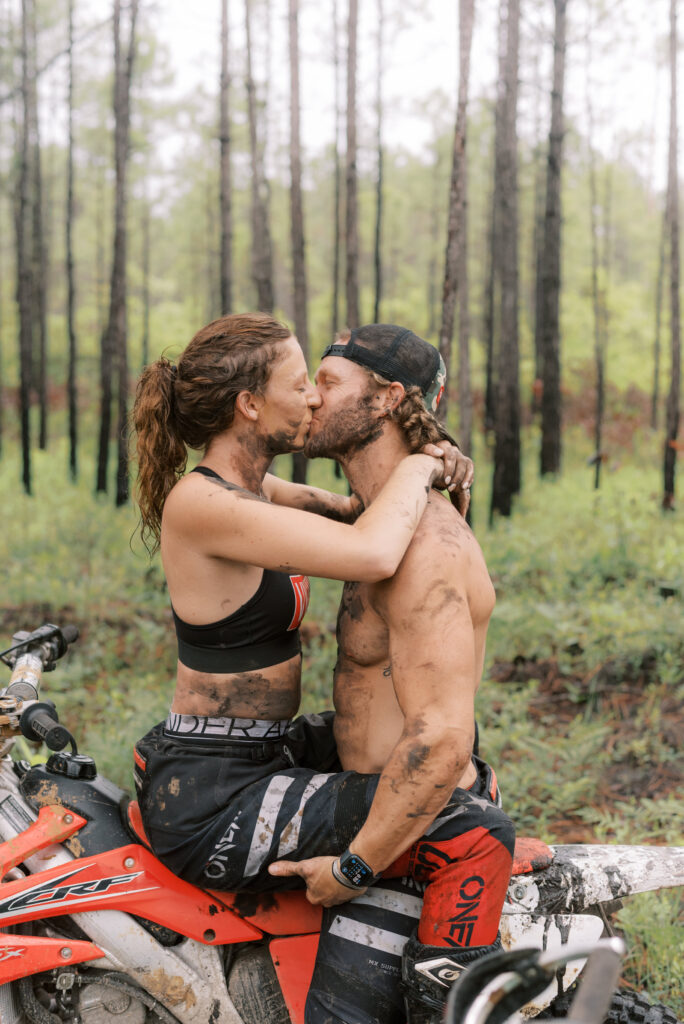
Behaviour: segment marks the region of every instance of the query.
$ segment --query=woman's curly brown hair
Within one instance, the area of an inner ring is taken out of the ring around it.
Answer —
[[[197,332],[179,358],[177,366],[164,357],[146,367],[138,382],[131,419],[136,433],[137,477],[135,496],[139,507],[141,536],[151,554],[158,548],[164,503],[170,491],[185,470],[189,448],[205,452],[213,438],[230,427],[234,419],[236,397],[243,390],[256,394],[262,394],[279,357],[278,345],[293,334],[288,327],[265,313],[228,315],[215,320]]]

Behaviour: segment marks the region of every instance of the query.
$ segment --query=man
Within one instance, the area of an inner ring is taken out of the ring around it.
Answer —
[[[369,814],[342,856],[277,862],[270,873],[303,877],[310,900],[329,908],[345,902],[343,909],[325,912],[317,965],[307,1005],[307,1021],[356,1024],[405,1020],[401,987],[406,991],[410,1023],[439,1021],[448,985],[466,965],[498,947],[498,924],[510,873],[514,836],[512,824],[501,810],[494,771],[473,756],[475,693],[482,673],[486,631],[496,597],[478,544],[462,517],[441,494],[432,492],[421,523],[395,576],[376,584],[345,583],[337,626],[338,658],[334,673],[335,737],[343,769],[379,775]],[[367,506],[404,454],[440,437],[433,415],[445,379],[438,351],[408,330],[392,325],[369,325],[326,349],[316,379],[322,403],[314,415],[305,454],[337,459],[355,492]],[[403,950],[403,987],[399,977]]]

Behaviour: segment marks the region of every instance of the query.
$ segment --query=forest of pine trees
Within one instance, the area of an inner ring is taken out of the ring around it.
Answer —
[[[611,386],[639,385],[650,403],[649,429],[662,432],[662,508],[674,508],[681,380],[676,0],[647,5],[654,38],[651,77],[670,116],[666,140],[655,123],[620,134],[621,67],[614,49],[629,51],[647,7],[645,0],[619,0],[609,9],[599,0],[460,0],[448,74],[437,91],[423,93],[419,64],[406,69],[406,102],[430,143],[419,148],[389,140],[388,125],[400,118],[386,87],[401,34],[429,30],[435,16],[427,0],[402,5],[390,0],[330,0],[314,9],[295,0],[205,0],[201,13],[213,53],[197,88],[178,96],[174,66],[146,1],[4,0],[0,8],[0,451],[4,460],[16,457],[23,489],[32,493],[32,452],[68,439],[65,472],[75,479],[93,466],[93,488],[124,504],[129,490],[127,419],[140,366],[172,346],[180,348],[207,319],[238,309],[270,310],[289,321],[311,363],[337,329],[374,320],[403,322],[439,346],[451,375],[441,411],[467,451],[483,436],[491,459],[490,516],[510,516],[523,483],[523,436],[535,437],[536,461],[525,472],[553,476],[563,471],[564,406],[568,393],[591,387],[594,484],[600,487]],[[325,72],[330,99],[325,130],[315,146],[307,130],[312,84]],[[611,53],[617,78],[608,89],[595,84]],[[473,56],[473,43],[493,57],[490,79]],[[293,458],[293,479],[306,479],[306,459]]]

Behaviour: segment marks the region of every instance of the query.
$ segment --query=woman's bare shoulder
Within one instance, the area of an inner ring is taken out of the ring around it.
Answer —
[[[263,502],[265,499],[234,483],[218,478],[190,472],[179,479],[170,492],[165,502],[163,516],[163,523],[182,527],[183,523],[189,519],[193,521],[196,529],[199,522],[209,520],[218,515],[225,517],[233,509],[243,508],[245,502]]]

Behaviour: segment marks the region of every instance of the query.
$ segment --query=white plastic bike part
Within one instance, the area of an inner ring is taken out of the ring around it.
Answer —
[[[590,960],[600,952],[599,962],[586,976],[590,989],[578,1006],[578,1012],[591,1013],[591,1016],[580,1017],[574,1012],[579,996],[574,999],[569,1018],[579,1024],[601,1024],[614,991],[622,957],[625,950],[624,943],[619,938],[609,938],[589,946],[584,943],[568,944],[561,955],[549,952],[540,954],[537,964],[547,972],[552,979],[556,971],[574,960]],[[521,975],[513,969],[500,975],[487,984],[475,998],[463,1017],[462,1024],[486,1024],[492,1011],[505,995],[515,992],[522,982]],[[584,981],[580,993],[585,986]]]
[[[590,947],[598,941],[603,930],[603,922],[599,917],[592,915],[552,915],[548,917],[533,916],[528,914],[510,914],[501,918],[500,933],[503,947],[506,951],[528,947],[537,948],[552,956],[563,956],[568,944]],[[546,989],[524,1006],[522,1016],[527,1018],[535,1016],[548,1006],[559,994],[559,980],[555,977]],[[561,975],[563,990],[567,990],[580,974],[585,966],[585,959],[579,959],[567,963]]]
[[[566,912],[576,914],[600,903],[604,903],[637,893],[684,885],[684,847],[629,846],[611,845],[578,845],[551,846],[554,856],[553,863],[547,868],[524,875],[515,875],[511,881],[503,910],[504,914],[536,913],[549,914]]]

